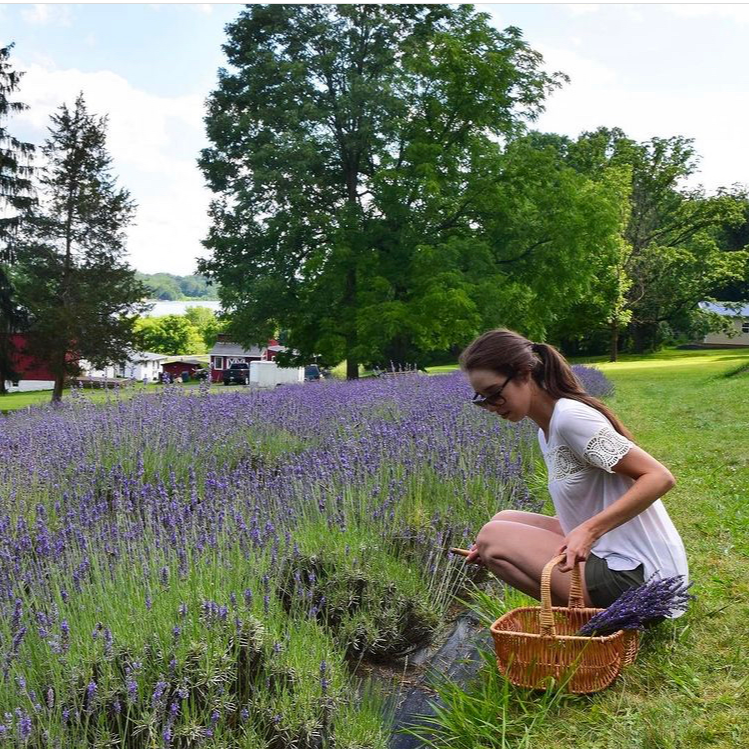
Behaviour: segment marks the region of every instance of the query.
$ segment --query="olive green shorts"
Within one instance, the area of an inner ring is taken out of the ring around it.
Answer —
[[[607,608],[623,593],[628,589],[642,585],[644,581],[644,564],[630,570],[611,570],[604,559],[590,553],[586,561],[584,572],[586,586],[593,606],[597,608]]]

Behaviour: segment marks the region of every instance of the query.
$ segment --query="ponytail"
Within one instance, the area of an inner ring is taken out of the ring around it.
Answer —
[[[533,343],[516,332],[505,329],[497,329],[486,332],[474,340],[462,353],[459,360],[461,368],[465,371],[485,369],[506,377],[528,371],[538,386],[554,398],[567,398],[584,403],[606,416],[618,433],[633,441],[634,437],[612,410],[601,401],[589,394],[564,357],[553,345],[542,343]]]
[[[531,373],[535,381],[554,398],[566,398],[579,401],[588,405],[597,410],[607,417],[616,431],[634,442],[634,437],[611,409],[600,400],[586,392],[582,383],[571,368],[568,362],[556,348],[548,344],[534,344],[534,351],[541,361],[541,366],[534,369]]]

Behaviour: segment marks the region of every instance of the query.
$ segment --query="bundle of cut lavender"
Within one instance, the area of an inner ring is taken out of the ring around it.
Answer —
[[[682,575],[656,580],[652,578],[640,586],[626,591],[607,608],[594,616],[576,633],[582,636],[604,636],[622,629],[643,629],[649,621],[668,616],[677,611],[685,609],[690,600],[694,600],[695,596],[687,592],[693,583],[686,583]]]

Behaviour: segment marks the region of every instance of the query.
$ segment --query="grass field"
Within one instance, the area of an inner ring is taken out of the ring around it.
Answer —
[[[685,540],[698,599],[687,616],[647,633],[638,661],[607,691],[590,697],[534,694],[512,689],[497,674],[490,653],[478,680],[466,688],[444,687],[450,709],[441,716],[446,732],[434,745],[460,749],[541,749],[574,746],[578,749],[668,749],[749,746],[749,663],[745,656],[749,642],[746,620],[749,613],[749,546],[747,542],[749,458],[747,453],[749,349],[698,351],[666,351],[646,357],[623,356],[621,362],[592,361],[615,383],[616,394],[608,401],[634,434],[637,443],[664,463],[677,477],[677,486],[663,499]],[[223,440],[256,432],[265,439],[262,461],[245,464],[247,485],[258,486],[258,471],[268,471],[267,498],[253,509],[270,507],[283,482],[275,475],[278,444],[286,451],[286,462],[293,463],[296,448],[311,434],[316,437],[336,419],[365,425],[356,408],[373,408],[387,448],[396,437],[415,444],[415,436],[399,427],[403,423],[422,427],[427,418],[412,393],[401,407],[415,408],[402,423],[381,422],[382,393],[367,405],[367,393],[388,383],[377,381],[355,384],[358,396],[345,401],[355,412],[346,417],[337,401],[328,403],[327,417],[320,418],[321,395],[311,387],[299,390],[318,422],[306,427],[295,400],[279,392],[280,402],[268,400],[265,418],[255,412],[264,400],[251,401],[245,389],[214,387],[210,392],[232,396],[203,406],[191,399],[172,398],[177,386],[151,406],[151,398],[123,403],[116,409],[74,408],[64,424],[63,414],[47,413],[20,415],[44,427],[6,444],[21,451],[8,464],[11,491],[30,492],[31,506],[41,498],[28,482],[27,472],[39,469],[35,480],[48,487],[50,508],[70,469],[81,460],[75,484],[85,483],[87,459],[77,441],[89,432],[98,436],[87,448],[95,452],[108,486],[120,478],[126,488],[137,482],[156,509],[169,492],[190,497],[201,488],[196,471],[221,468],[210,459],[225,457],[232,472],[221,481],[234,487],[243,474],[236,472],[234,442],[217,451],[201,436],[221,424]],[[489,468],[500,464],[491,460],[477,468],[496,446],[496,437],[482,431],[492,420],[484,420],[466,438],[453,482],[404,484],[399,472],[382,484],[383,496],[403,510],[405,496],[423,503],[441,495],[445,511],[460,508],[454,497],[482,490],[493,507],[500,497],[490,481]],[[461,432],[456,396],[467,398],[460,386],[451,391],[450,378],[423,379],[423,383],[446,388],[434,413],[447,419],[437,432],[454,440]],[[546,512],[552,513],[541,456],[535,444],[527,467],[536,466],[531,492],[546,501]],[[100,615],[93,604],[78,630],[87,644]],[[349,486],[352,443],[341,446],[341,466]],[[496,598],[483,601],[486,608],[519,605],[520,595],[511,595],[503,603]],[[440,469],[455,450],[454,443],[432,460]],[[417,503],[412,514],[421,522],[432,516]],[[236,490],[237,505],[225,516],[236,518],[245,492]],[[469,519],[472,528],[488,509],[483,503]],[[7,396],[0,402],[25,405],[22,394]],[[112,393],[85,391],[96,402],[112,397]],[[341,493],[342,507],[366,505]],[[188,511],[182,520],[189,531],[198,514]],[[252,522],[281,538],[263,518]],[[163,424],[180,422],[185,429],[164,431]],[[1,559],[12,561],[18,549],[9,547]],[[23,528],[18,526],[20,550],[26,549]],[[308,506],[308,488],[303,489],[299,506]],[[133,601],[143,591],[139,572]],[[92,490],[80,489],[82,501],[96,493]],[[54,424],[62,430],[53,450]],[[288,705],[288,715],[295,719],[302,713]],[[72,606],[70,615],[83,616],[81,606]],[[273,432],[275,422],[284,424],[283,435]],[[359,438],[372,437],[372,429],[366,426]],[[338,445],[336,434],[330,434],[326,444]],[[374,496],[367,483],[360,497]],[[120,520],[131,522],[131,513],[122,511]],[[247,414],[258,418],[248,431]],[[279,418],[279,402],[290,409]],[[269,582],[254,580],[255,591]],[[338,496],[328,487],[320,496]],[[151,477],[160,465],[165,476]],[[434,372],[454,370],[455,366],[435,368]],[[427,434],[422,444],[438,443]],[[130,634],[115,631],[115,641]],[[394,580],[392,571],[377,578]],[[476,478],[476,486],[468,488],[467,479]],[[296,418],[298,437],[290,433]],[[143,385],[122,392],[142,392]],[[226,543],[239,535],[227,532]],[[91,514],[84,508],[85,526]],[[310,465],[316,468],[322,453]],[[365,448],[361,460],[372,452]]]
[[[0,396],[0,413],[13,411],[39,405],[49,404],[51,397],[51,390],[37,391],[11,393]],[[119,390],[120,397],[137,394],[149,391],[156,391],[164,387],[156,382],[145,386],[140,382]],[[105,389],[91,389],[87,388],[82,391],[86,397],[96,402],[105,402],[109,398],[113,398],[113,391]],[[199,382],[191,382],[183,385],[179,383],[179,387],[197,387]],[[69,398],[72,390],[68,388],[63,391],[63,399]]]
[[[670,350],[646,357],[622,356],[620,363],[595,362],[615,384],[617,393],[608,402],[634,434],[637,443],[666,465],[677,478],[677,485],[663,499],[685,542],[697,601],[687,616],[662,625],[646,637],[638,661],[610,689],[596,695],[555,700],[514,690],[508,693],[490,664],[468,692],[445,692],[454,709],[444,720],[457,728],[452,738],[447,730],[442,747],[519,747],[595,749],[678,749],[691,747],[749,747],[749,739],[749,587],[749,439],[749,349],[699,351]],[[539,454],[538,491],[544,491],[543,465]],[[514,721],[515,731],[507,733],[508,720]],[[547,494],[547,513],[553,513]]]

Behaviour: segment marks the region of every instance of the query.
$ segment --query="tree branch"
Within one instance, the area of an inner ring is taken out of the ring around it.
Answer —
[[[516,262],[523,259],[529,255],[533,250],[539,247],[552,241],[552,238],[540,240],[529,247],[525,250],[518,256],[514,258],[508,259],[497,260],[496,262],[499,264],[507,264],[511,263]]]

